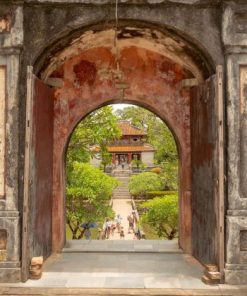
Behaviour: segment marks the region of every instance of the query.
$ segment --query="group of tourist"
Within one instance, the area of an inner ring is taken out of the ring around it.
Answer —
[[[123,230],[123,228],[121,225],[122,217],[118,214],[117,214],[114,220],[109,219],[111,218],[106,218],[104,225],[103,223],[103,227],[102,232],[100,229],[100,235],[99,239],[108,239],[111,237],[109,236],[114,236],[115,231],[117,230],[118,233],[120,233],[120,237]]]
[[[114,236],[116,230],[120,237],[120,239],[125,239],[125,235],[124,228],[122,225],[122,217],[118,214],[117,214],[114,220],[109,220],[111,219],[107,218],[103,226],[103,231],[101,232],[100,230],[100,234],[98,239],[109,239],[109,238]],[[141,232],[137,224],[137,218],[136,213],[137,212],[133,211],[127,216],[128,224],[128,234],[132,233],[134,234],[134,238],[132,239],[141,239]]]
[[[104,221],[103,227],[98,229],[98,233],[97,238],[99,240],[105,239],[109,239],[114,236],[116,230],[120,237],[120,239],[125,239],[125,233],[124,228],[122,224],[123,219],[120,214],[117,214],[113,220],[109,218],[106,218],[105,223]],[[137,218],[136,213],[137,212],[133,211],[127,216],[128,226],[128,234],[133,233],[134,235],[133,239],[144,239],[143,235],[142,235],[137,223]],[[90,227],[87,227],[89,223],[84,223],[86,224],[82,224],[84,228],[84,236],[87,240],[91,240],[91,232]]]

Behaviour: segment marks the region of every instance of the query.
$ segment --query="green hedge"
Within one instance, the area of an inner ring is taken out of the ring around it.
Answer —
[[[162,197],[160,196],[171,195],[177,194],[177,191],[151,191],[146,193],[147,198]]]
[[[152,199],[156,197],[162,197],[162,196],[178,194],[178,192],[176,191],[148,191],[150,192],[146,192],[145,195],[134,195],[132,196],[136,199]]]

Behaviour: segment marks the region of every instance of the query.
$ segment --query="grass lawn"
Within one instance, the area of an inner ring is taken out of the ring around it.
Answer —
[[[159,238],[158,236],[153,230],[150,226],[150,225],[146,223],[142,223],[141,226],[141,228],[145,234],[147,240],[163,240],[167,238]]]
[[[71,240],[72,238],[72,234],[70,229],[68,225],[66,223],[66,240]],[[93,228],[92,230],[91,228],[92,238],[93,239],[97,239],[98,228]],[[85,237],[81,238],[84,239],[85,239]]]

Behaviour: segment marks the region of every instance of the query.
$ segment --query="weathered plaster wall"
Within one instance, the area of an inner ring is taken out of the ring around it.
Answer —
[[[246,167],[247,135],[246,124],[247,120],[246,115],[247,98],[246,91],[246,81],[247,49],[247,5],[239,5],[236,3],[232,2],[224,7],[223,20],[223,40],[226,51],[227,99],[227,137],[228,141],[227,150],[227,172],[228,180],[227,193],[228,207],[226,221],[227,230],[226,235],[226,268],[225,275],[227,283],[239,284],[246,283],[247,275],[247,251],[245,247],[245,242],[243,238],[246,237],[247,229],[247,205],[246,182]]]
[[[154,164],[154,152],[142,152],[141,157],[142,162],[147,166],[148,166],[152,167]]]
[[[84,1],[55,1],[51,0],[47,1],[39,1],[25,0],[24,11],[24,52],[22,62],[22,70],[20,76],[20,87],[21,95],[24,99],[26,95],[26,85],[22,82],[26,81],[26,70],[27,65],[34,65],[34,70],[37,75],[40,75],[51,57],[71,42],[72,38],[79,37],[84,31],[91,30],[97,31],[106,28],[112,28],[114,25],[115,13],[115,5],[107,5],[109,1],[97,2],[96,6],[94,1],[86,6]],[[207,1],[202,5],[197,1],[193,3],[181,1],[176,2],[164,1],[160,4],[150,5],[149,1],[136,2],[128,1],[128,3],[122,3],[119,7],[119,27],[130,26],[153,28],[165,32],[168,37],[176,36],[176,42],[186,44],[185,48],[187,55],[197,62],[198,67],[202,70],[204,76],[207,77],[214,73],[214,64],[219,64],[223,62],[220,31],[221,9],[218,2],[212,1]],[[20,106],[19,136],[20,142],[19,165],[20,163],[19,186],[19,200],[21,205],[23,196],[23,165],[25,126],[25,99]]]
[[[202,70],[204,78],[214,73],[214,64],[223,63],[220,37],[220,29],[221,9],[217,3],[211,1],[202,6],[198,5],[194,6],[187,2],[183,5],[178,5],[174,2],[171,6],[166,0],[163,4],[150,7],[150,3],[144,1],[140,4],[130,2],[120,5],[119,10],[119,26],[149,27],[163,31],[169,36],[176,36],[175,41],[186,44],[185,48],[189,57],[196,62],[197,66]],[[41,5],[42,1],[29,1],[29,4],[25,8],[24,24],[25,28],[25,55],[23,64],[34,64],[36,74],[40,73],[45,67],[53,53],[57,52],[70,42],[74,37],[79,37],[81,33],[88,30],[100,30],[111,27],[114,23],[115,13],[114,5],[101,5],[97,6],[91,5],[81,5],[82,1],[70,1],[70,5],[56,1],[47,2],[45,6]],[[182,201],[182,208],[190,207],[190,188],[186,185],[190,181],[187,176],[181,180],[184,184],[183,188],[188,188],[186,192],[187,198]],[[182,212],[183,219],[189,226],[191,222],[185,211]],[[85,110],[85,114],[98,107],[98,103],[90,102],[92,109]],[[59,178],[63,179],[63,174],[61,170]],[[181,172],[187,169],[181,166]],[[72,2],[78,2],[74,6]],[[190,44],[195,43],[196,47]],[[67,120],[65,115],[63,120]],[[24,117],[24,108],[22,112]]]
[[[6,67],[1,66],[3,67],[0,67],[0,198],[4,198],[5,194],[5,117],[6,89]]]
[[[222,54],[220,38],[220,19],[221,12],[220,7],[216,5],[212,5],[212,1],[204,6],[196,5],[182,5],[172,4],[166,1],[161,5],[155,5],[150,8],[150,3],[144,2],[140,5],[131,2],[120,5],[119,10],[119,26],[128,26],[132,25],[142,27],[150,27],[165,31],[168,35],[174,36],[175,32],[177,42],[181,42],[186,44],[185,48],[191,59],[195,60],[198,67],[202,70],[204,77],[207,77],[214,72],[214,64],[222,63]],[[25,53],[23,61],[23,67],[29,64],[34,64],[36,73],[39,74],[45,67],[53,53],[57,52],[71,41],[75,36],[79,37],[83,31],[90,29],[95,30],[112,27],[115,16],[115,10],[114,5],[82,5],[83,1],[71,1],[68,6],[65,2],[59,4],[58,1],[47,1],[45,5],[41,5],[42,1],[28,1],[24,13],[25,49]],[[187,197],[183,202],[183,208],[189,207],[190,203],[190,189],[188,185],[188,177],[182,179],[184,183],[183,189],[188,187],[186,193]],[[185,211],[182,212],[183,219],[189,226],[191,222]],[[24,137],[25,125],[20,125],[20,138]],[[21,107],[21,118],[25,118],[25,103]],[[85,110],[85,114],[94,108],[99,107],[90,102],[92,109]],[[20,78],[25,82],[25,71]],[[25,86],[21,86],[23,95],[25,95]],[[62,170],[59,177],[63,179]],[[191,45],[191,43],[196,43],[196,47]],[[187,169],[181,167],[181,172]],[[23,145],[20,149],[24,149]],[[74,2],[78,3],[73,5]]]
[[[54,149],[54,197],[53,216],[57,218],[53,230],[53,244],[54,250],[59,250],[63,247],[64,239],[64,208],[63,204],[64,196],[64,157],[65,149],[68,139],[76,124],[87,114],[100,106],[113,102],[128,102],[146,107],[161,117],[172,129],[180,147],[181,169],[181,200],[190,199],[190,113],[189,92],[179,85],[180,81],[192,75],[180,66],[167,58],[151,51],[132,46],[121,49],[119,56],[119,66],[122,78],[117,79],[116,62],[112,48],[102,47],[87,50],[69,59],[59,68],[53,72],[52,77],[63,80],[63,85],[55,90]],[[184,218],[180,222],[180,242],[185,251],[190,252],[191,242],[191,230],[190,219],[185,218],[191,216],[190,207],[190,202],[182,201],[186,208],[181,209]],[[123,83],[126,87],[124,93],[119,88]]]
[[[23,43],[23,13],[22,6],[15,5],[11,6],[0,4],[0,67],[4,68],[5,90],[0,99],[6,101],[0,105],[5,108],[2,113],[1,132],[2,152],[4,155],[4,167],[1,168],[2,172],[3,180],[2,196],[0,198],[0,230],[6,231],[7,236],[5,253],[1,251],[2,255],[0,259],[0,281],[16,281],[20,280],[20,224],[18,208],[18,196],[19,192],[18,183],[18,170],[19,166],[18,162],[19,146],[18,140],[19,98],[18,84],[20,71],[19,59],[20,53],[20,49]]]
[[[221,41],[223,40],[224,50],[226,59],[225,70],[227,81],[227,99],[226,103],[227,113],[226,145],[227,151],[227,171],[226,194],[229,208],[226,219],[227,227],[226,254],[226,281],[230,283],[246,283],[247,273],[245,242],[247,208],[244,185],[245,165],[244,167],[246,146],[245,115],[241,115],[240,100],[240,66],[247,66],[247,54],[246,1],[200,0],[143,0],[135,2],[122,0],[119,10],[120,26],[129,25],[154,27],[172,33],[176,32],[188,43],[195,43],[199,50],[189,52],[195,58],[199,57],[198,62],[204,70],[205,77],[210,76],[214,71],[214,64],[224,64],[224,59]],[[23,187],[23,165],[25,126],[26,65],[35,65],[35,72],[39,74],[52,54],[65,45],[69,43],[70,39],[93,27],[99,29],[111,27],[114,19],[114,7],[111,0],[100,1],[74,0],[70,1],[56,0],[24,0],[24,30],[22,19],[23,7],[11,1],[0,1],[0,66],[6,67],[6,95],[7,99],[6,122],[6,143],[5,198],[0,200],[0,229],[7,229],[9,236],[7,243],[8,265],[5,261],[0,262],[0,270],[1,280],[19,280],[19,270],[20,244],[19,240],[20,230],[18,207],[22,209]],[[20,52],[24,38],[24,51],[21,59],[22,71],[19,71]],[[86,114],[97,107],[97,103],[92,105],[82,114]],[[184,200],[189,201],[189,197]]]
[[[25,17],[24,21],[25,31],[25,43],[28,48],[25,55],[28,62],[36,65],[37,73],[44,65],[44,61],[50,58],[48,52],[43,52],[47,50],[55,52],[68,44],[70,40],[76,36],[80,36],[82,32],[91,29],[97,30],[112,27],[115,17],[115,5],[104,5],[104,2],[99,2],[103,5],[72,5],[73,1],[69,4],[63,3],[61,4],[57,1],[47,1],[46,5],[39,5],[40,1],[29,1],[30,3],[25,9]],[[134,2],[130,1],[119,6],[119,26],[130,26],[135,25],[140,27],[144,26],[167,30],[171,34],[177,31],[182,39],[187,39],[188,44],[191,42],[195,42],[200,50],[190,53],[198,60],[198,64],[203,62],[199,60],[203,59],[208,72],[214,72],[213,64],[221,64],[223,61],[222,56],[220,31],[221,9],[216,1],[209,1],[210,4],[202,6],[186,5],[178,5],[175,0],[173,5],[155,5],[151,6],[144,0],[141,6]],[[210,66],[201,52],[205,50],[206,56],[212,62]],[[36,60],[39,56],[40,60]],[[180,4],[184,1],[179,1]]]

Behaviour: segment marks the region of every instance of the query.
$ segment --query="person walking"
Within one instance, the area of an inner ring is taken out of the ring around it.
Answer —
[[[133,233],[134,231],[134,218],[132,214],[128,215],[127,219],[129,224],[128,233],[132,233],[130,231],[131,229]]]
[[[118,232],[119,234],[121,230],[121,224],[122,216],[121,218],[120,214],[117,214],[115,218],[116,227]]]
[[[91,240],[91,232],[89,228],[86,228],[84,232],[84,237],[85,235],[86,240]]]
[[[109,239],[111,231],[111,222],[109,218],[107,218],[105,224],[105,238],[108,239]]]
[[[125,238],[124,229],[125,228],[121,227],[120,232],[120,239],[124,239]]]

